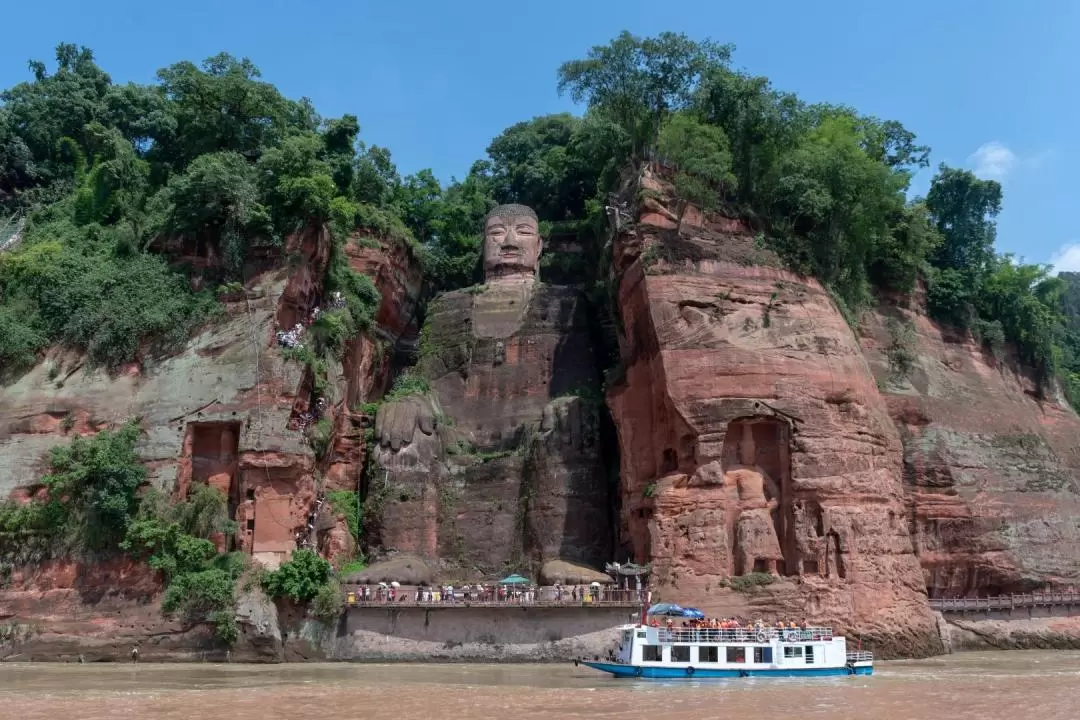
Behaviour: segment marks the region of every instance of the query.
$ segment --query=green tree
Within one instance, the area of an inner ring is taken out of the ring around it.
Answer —
[[[146,471],[134,451],[140,433],[138,425],[133,422],[116,431],[103,431],[90,438],[75,437],[68,446],[57,446],[50,451],[50,472],[42,480],[51,498],[62,499],[69,508],[69,525],[73,541],[86,549],[98,551],[117,547],[124,536],[137,508],[136,491],[146,478]]]
[[[61,42],[56,49],[56,72],[49,74],[43,61],[31,61],[29,65],[35,79],[16,85],[0,94],[9,121],[18,131],[20,139],[40,167],[38,178],[42,180],[55,179],[61,168],[57,155],[61,138],[71,138],[80,147],[86,148],[85,128],[92,122],[105,120],[107,115],[106,97],[110,89],[112,79],[95,63],[92,51],[87,48]]]
[[[725,65],[730,59],[731,46],[718,45],[708,40],[696,42],[681,34],[666,32],[652,38],[639,38],[625,31],[607,45],[593,47],[584,59],[566,62],[558,69],[558,88],[560,93],[568,91],[574,102],[587,102],[590,107],[621,126],[629,136],[635,155],[651,147],[666,116],[689,105],[702,78],[711,68]]]
[[[693,203],[707,211],[718,210],[728,192],[734,190],[737,182],[731,170],[732,159],[727,138],[721,128],[704,124],[689,114],[680,113],[671,117],[661,130],[656,148],[663,159],[673,164],[676,169],[675,182],[676,193],[683,201],[679,214],[679,229],[688,203]]]
[[[274,218],[274,224],[280,234],[288,234],[308,225],[327,221],[331,214],[331,204],[338,190],[330,166],[320,159],[324,147],[322,138],[313,133],[290,136],[278,146],[266,150],[257,165],[263,197]]]
[[[892,232],[890,221],[902,212],[906,178],[866,154],[855,116],[837,114],[825,119],[809,133],[800,146],[782,161],[780,175],[772,191],[772,202],[767,211],[778,250],[788,263],[796,269],[816,276],[834,289],[850,308],[864,307],[870,301],[867,268],[873,261],[875,251]]]
[[[214,153],[238,153],[249,161],[257,160],[265,148],[276,146],[292,131],[317,131],[319,120],[307,101],[294,102],[284,98],[274,86],[260,80],[262,74],[249,59],[238,59],[224,52],[204,60],[201,69],[189,61],[178,63],[157,72],[159,87],[168,101],[169,112],[176,122],[161,126],[162,134],[154,137],[153,156],[175,170],[182,170],[199,156]]]
[[[276,570],[269,573],[265,576],[263,585],[268,595],[275,598],[288,597],[297,602],[307,602],[315,598],[321,588],[331,580],[332,568],[328,562],[309,549],[298,549],[293,552],[291,559],[285,562]]]
[[[161,218],[160,231],[168,233],[190,233],[220,247],[228,268],[235,274],[239,272],[249,239],[253,235],[269,232],[270,215],[262,200],[255,168],[240,155],[231,151],[201,155],[192,162],[184,173],[174,176],[155,198],[156,212]]]
[[[996,217],[1001,210],[1002,192],[1000,184],[995,181],[978,179],[972,172],[948,167],[942,164],[932,182],[925,204],[943,239],[932,259],[936,267],[954,269],[976,278],[984,272],[994,255],[993,247],[996,237]]]

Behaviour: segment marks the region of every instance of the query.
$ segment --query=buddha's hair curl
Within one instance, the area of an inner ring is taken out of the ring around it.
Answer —
[[[485,224],[491,217],[503,217],[526,216],[538,221],[538,217],[533,209],[527,206],[519,204],[503,204],[492,209],[485,217]]]

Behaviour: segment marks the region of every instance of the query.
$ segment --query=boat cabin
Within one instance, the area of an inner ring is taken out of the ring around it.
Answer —
[[[845,638],[834,636],[830,628],[802,628],[796,629],[760,628],[719,629],[711,628],[669,628],[633,625],[624,627],[617,659],[620,663],[640,667],[650,667],[744,670],[833,668],[844,667],[848,661]]]

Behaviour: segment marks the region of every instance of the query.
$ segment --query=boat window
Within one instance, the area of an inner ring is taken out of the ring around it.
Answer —
[[[698,646],[698,662],[706,663],[715,663],[719,662],[719,648],[715,646]]]
[[[773,649],[770,647],[754,647],[754,663],[771,663],[773,660]]]
[[[642,630],[637,632],[637,637],[640,638],[646,638],[647,634],[647,631]]]
[[[800,647],[784,646],[784,658],[787,659],[797,658],[801,658],[804,650]]]
[[[655,645],[642,645],[642,662],[662,662],[661,646]]]
[[[745,648],[741,646],[728,646],[726,649],[726,659],[728,663],[744,663],[746,660]]]
[[[671,647],[671,658],[672,662],[690,662],[690,646],[686,645],[676,645]]]
[[[805,648],[805,662],[808,664],[814,664],[814,646],[808,644]]]

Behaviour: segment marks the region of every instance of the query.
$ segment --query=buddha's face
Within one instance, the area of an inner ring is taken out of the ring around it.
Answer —
[[[542,248],[542,243],[536,218],[528,214],[518,213],[499,213],[497,209],[485,222],[483,256],[485,281],[495,281],[509,279],[530,279],[535,277]]]

